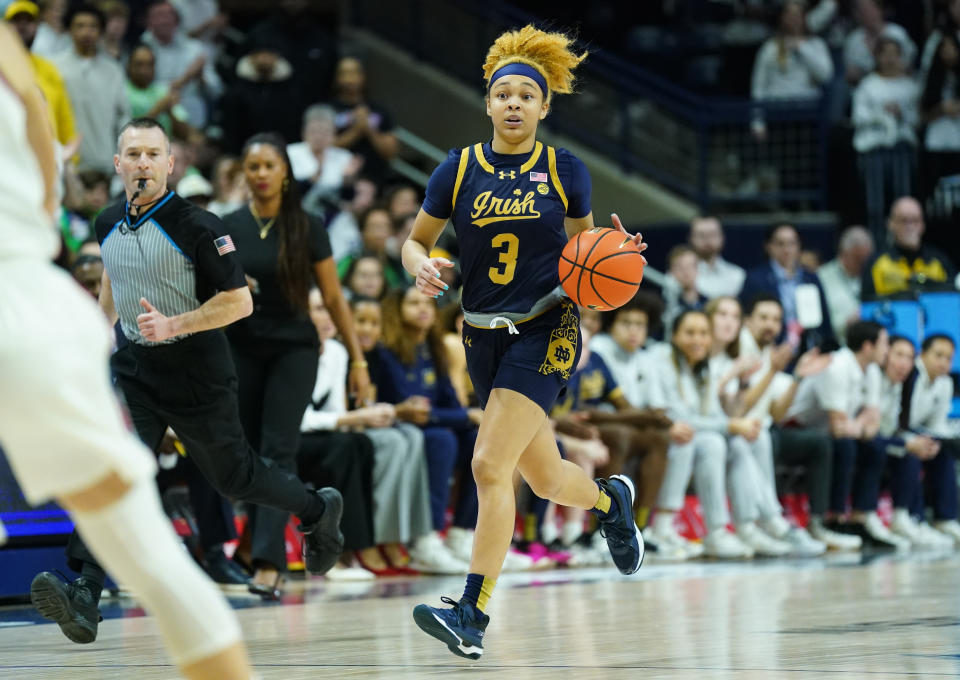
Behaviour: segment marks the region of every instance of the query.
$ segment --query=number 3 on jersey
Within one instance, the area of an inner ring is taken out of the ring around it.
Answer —
[[[500,252],[499,259],[502,267],[489,267],[489,278],[494,284],[504,285],[513,280],[517,262],[519,243],[518,237],[512,233],[502,233],[497,235],[492,239],[491,244],[494,249],[500,249],[506,246],[506,249]]]

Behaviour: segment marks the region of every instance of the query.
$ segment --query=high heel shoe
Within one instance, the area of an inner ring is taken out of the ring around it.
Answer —
[[[281,572],[277,572],[272,584],[259,583],[255,581],[251,580],[248,586],[248,591],[252,594],[257,595],[265,601],[279,601],[282,595],[282,587],[284,580],[284,574]]]

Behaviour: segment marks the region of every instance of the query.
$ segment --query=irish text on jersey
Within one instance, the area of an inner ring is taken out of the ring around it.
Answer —
[[[529,190],[523,198],[503,198],[493,196],[493,191],[484,191],[477,195],[473,203],[473,209],[471,213],[472,223],[479,227],[499,221],[526,219],[540,219],[541,213],[536,209],[535,200],[535,193]]]

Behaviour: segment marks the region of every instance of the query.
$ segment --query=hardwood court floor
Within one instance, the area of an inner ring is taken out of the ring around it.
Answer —
[[[392,580],[366,584],[329,583],[322,579],[292,585],[284,603],[263,606],[251,599],[233,599],[258,672],[267,680],[313,678],[473,678],[590,679],[594,678],[693,679],[880,679],[960,677],[960,554],[868,557],[838,556],[815,560],[756,561],[740,564],[645,565],[636,577],[622,578],[611,570],[568,570],[503,576],[494,595],[484,657],[477,663],[458,658],[413,626],[410,611],[420,601],[438,602],[440,594],[460,596],[462,578]],[[153,620],[142,617],[131,599],[104,606],[106,618],[94,645],[80,646],[65,641],[54,624],[41,625],[26,607],[0,609],[0,678],[76,680],[150,680],[177,677],[162,650]]]

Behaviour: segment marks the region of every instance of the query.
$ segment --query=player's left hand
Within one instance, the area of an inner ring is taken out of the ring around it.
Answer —
[[[641,253],[647,249],[648,244],[643,242],[641,233],[633,234],[627,232],[617,214],[611,214],[611,220],[613,227],[618,229],[629,239],[630,239]],[[646,258],[642,256],[644,265],[648,264]]]
[[[147,311],[137,317],[138,329],[145,339],[154,342],[161,342],[176,335],[171,319],[165,316],[161,313],[150,303],[144,298],[140,298],[140,305]]]

